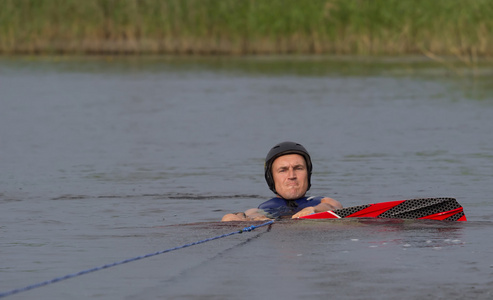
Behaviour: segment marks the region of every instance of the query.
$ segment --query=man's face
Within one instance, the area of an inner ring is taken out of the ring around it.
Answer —
[[[298,199],[304,196],[308,188],[308,173],[305,160],[301,155],[295,154],[282,155],[273,161],[272,168],[272,173],[276,191],[277,191],[278,195],[287,200],[293,200]]]

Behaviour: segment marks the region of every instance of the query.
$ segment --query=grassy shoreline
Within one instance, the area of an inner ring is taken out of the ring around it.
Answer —
[[[226,54],[230,55],[273,54],[345,54],[368,55],[396,55],[423,54],[432,58],[436,56],[455,56],[470,60],[493,55],[493,0],[312,0],[308,1],[288,0],[64,0],[0,0],[0,54]]]

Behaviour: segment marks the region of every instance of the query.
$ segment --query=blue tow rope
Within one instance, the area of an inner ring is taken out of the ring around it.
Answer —
[[[20,288],[4,292],[0,292],[0,298],[31,290],[37,288],[58,282],[83,275],[116,266],[135,261],[169,252],[176,250],[185,248],[229,236],[236,234],[240,234],[246,232],[253,231],[254,229],[273,224],[275,221],[269,221],[259,225],[253,225],[234,232],[202,240],[195,242],[172,248],[148,254],[127,259],[121,261],[108,264],[74,273],[59,277],[46,281]]]

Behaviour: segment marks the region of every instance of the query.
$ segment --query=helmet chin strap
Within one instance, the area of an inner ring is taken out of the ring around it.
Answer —
[[[294,208],[298,207],[298,203],[294,200],[285,200],[287,204],[288,207],[290,207]]]
[[[298,207],[298,202],[297,204],[296,199],[292,200],[293,199],[289,200],[284,198],[276,192],[276,195],[280,198],[284,199],[285,200],[288,207],[290,207],[294,208]]]

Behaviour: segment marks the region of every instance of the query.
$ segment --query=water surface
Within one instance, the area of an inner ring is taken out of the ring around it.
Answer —
[[[416,58],[382,59],[309,57],[199,58],[154,57],[31,58],[1,58],[0,63],[0,199],[1,239],[0,292],[51,278],[241,229],[251,224],[217,224],[224,213],[252,208],[271,196],[263,178],[263,160],[269,148],[280,141],[293,140],[304,144],[311,154],[314,164],[311,194],[332,196],[347,206],[420,197],[456,197],[464,207],[469,221],[465,223],[398,221],[281,221],[273,226],[80,277],[11,297],[19,299],[162,299],[218,299],[271,297],[325,299],[331,295],[340,299],[393,298],[398,294],[404,299],[441,298],[490,299],[493,288],[492,218],[493,144],[493,91],[491,87],[492,66],[444,65]]]

